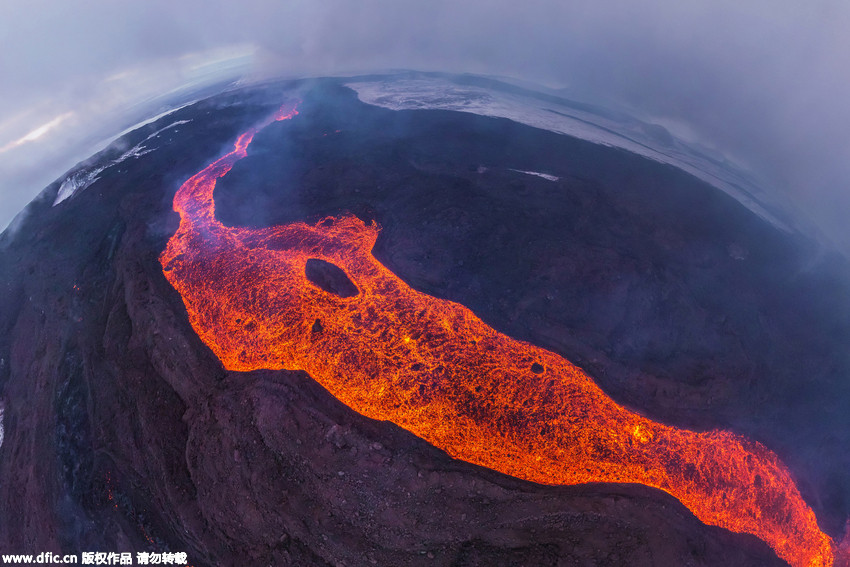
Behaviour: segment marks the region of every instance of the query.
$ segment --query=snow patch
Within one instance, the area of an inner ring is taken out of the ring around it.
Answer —
[[[56,196],[53,206],[55,206],[74,195],[76,193],[86,188],[97,180],[100,173],[106,169],[106,167],[96,167],[98,168],[80,170],[71,174],[62,182]]]
[[[355,91],[362,102],[394,110],[412,110],[435,109],[457,111],[498,118],[504,118],[534,127],[578,138],[601,145],[620,148],[659,162],[672,165],[727,193],[760,217],[782,230],[791,231],[790,225],[780,219],[785,208],[774,200],[752,176],[723,157],[709,155],[694,144],[688,144],[674,137],[660,125],[649,124],[622,114],[613,113],[550,96],[537,96],[499,89],[456,83],[447,78],[424,78],[396,79],[353,81],[345,84]]]
[[[154,122],[155,122],[164,117],[174,113],[197,102],[197,100],[193,100],[191,101],[176,107],[164,111],[152,117],[137,123],[125,129],[110,139],[106,144],[110,144],[124,135]],[[180,121],[177,123],[183,123],[189,121]]]
[[[101,173],[107,169],[123,162],[128,159],[140,157],[155,150],[144,147],[145,143],[167,130],[189,122],[189,120],[179,120],[152,133],[139,143],[105,165],[80,169],[70,174],[61,184],[53,205],[55,206],[83,190],[99,179]]]
[[[509,169],[512,171],[529,175],[537,176],[552,182],[558,181],[560,178],[554,175],[537,172],[531,171],[527,171],[515,169]]]

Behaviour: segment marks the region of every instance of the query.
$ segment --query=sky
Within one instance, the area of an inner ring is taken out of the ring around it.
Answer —
[[[112,0],[2,0],[0,14],[0,229],[47,184],[127,126],[156,112],[188,89],[233,77],[308,76],[358,73],[396,68],[498,75],[560,89],[582,100],[628,108],[640,118],[661,124],[688,140],[702,143],[753,169],[846,253],[850,246],[850,104],[850,2],[781,0],[650,0],[526,0],[517,3],[498,0],[304,0],[213,3],[197,0],[128,2]]]

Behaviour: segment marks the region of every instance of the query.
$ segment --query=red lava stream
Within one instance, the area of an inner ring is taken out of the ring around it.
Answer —
[[[693,432],[654,422],[615,403],[582,370],[556,354],[494,331],[463,305],[417,293],[370,254],[380,229],[349,215],[327,218],[315,224],[298,223],[259,229],[228,227],[215,220],[213,194],[215,185],[245,153],[255,133],[274,121],[293,118],[297,112],[292,104],[272,118],[239,136],[232,150],[183,183],[172,203],[182,220],[160,258],[165,276],[181,295],[194,330],[229,370],[301,369],[349,407],[370,418],[391,421],[457,458],[534,482],[553,485],[595,482],[639,483],[665,490],[684,504],[702,522],[759,537],[794,567],[833,565],[833,541],[819,529],[814,513],[802,498],[788,469],[763,445],[727,431]],[[347,298],[324,290],[304,276],[307,259],[324,260],[342,269],[356,286],[356,294]]]

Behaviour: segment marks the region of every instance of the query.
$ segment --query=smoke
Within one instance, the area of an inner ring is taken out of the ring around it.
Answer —
[[[267,3],[257,0],[211,6],[200,1],[127,3],[92,0],[76,3],[6,0],[0,8],[0,34],[6,47],[0,57],[4,87],[0,95],[0,148],[13,144],[55,120],[64,119],[31,140],[0,151],[0,227],[45,184],[45,162],[67,169],[72,147],[82,159],[85,142],[120,130],[119,123],[171,90],[251,71],[253,76],[346,74],[397,68],[490,74],[517,78],[562,90],[571,96],[604,104],[615,104],[709,146],[756,170],[833,238],[850,251],[850,231],[842,220],[850,208],[850,161],[845,158],[850,147],[850,76],[844,71],[850,55],[850,3],[831,0],[804,3],[781,0],[690,2],[663,0],[639,3],[617,0],[499,2],[487,0],[413,2],[382,0]],[[37,150],[52,144],[50,153]]]

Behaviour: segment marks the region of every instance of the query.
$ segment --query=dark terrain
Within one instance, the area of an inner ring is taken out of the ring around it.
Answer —
[[[178,223],[170,202],[179,184],[220,154],[237,134],[274,109],[285,95],[270,87],[245,94],[225,94],[187,108],[129,135],[128,147],[176,119],[193,121],[163,134],[157,151],[106,170],[97,183],[55,208],[56,183],[32,204],[18,232],[0,237],[0,395],[5,403],[5,440],[0,451],[0,548],[12,552],[167,549],[188,552],[192,565],[782,565],[761,541],[703,525],[666,493],[636,485],[538,486],[457,461],[391,424],[364,419],[339,403],[302,372],[227,372],[189,326],[181,299],[164,278],[157,258]],[[850,509],[850,392],[848,264],[799,235],[779,232],[723,194],[675,169],[622,152],[501,120],[439,111],[394,112],[361,104],[352,92],[330,81],[302,86],[300,116],[259,133],[245,158],[217,186],[218,217],[227,224],[262,226],[351,211],[384,227],[374,254],[417,290],[463,303],[500,331],[551,349],[586,369],[614,399],[655,419],[695,429],[729,428],[767,444],[790,466],[826,532],[838,537]],[[556,183],[516,172],[512,168],[558,175]]]

